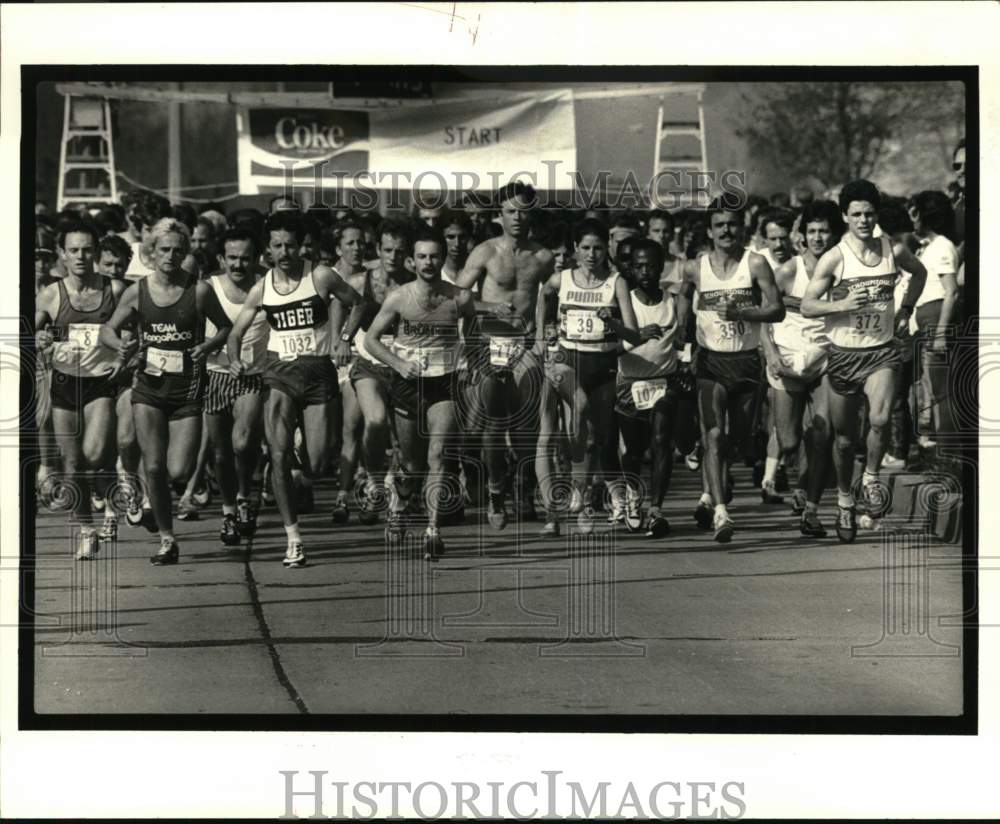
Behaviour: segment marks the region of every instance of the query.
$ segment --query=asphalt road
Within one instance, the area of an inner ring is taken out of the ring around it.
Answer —
[[[199,521],[176,524],[182,555],[176,567],[153,567],[147,559],[157,547],[155,536],[123,525],[117,545],[105,545],[97,562],[74,562],[65,515],[45,512],[37,521],[35,704],[38,713],[531,713],[954,715],[962,709],[961,633],[956,616],[961,610],[960,547],[883,537],[893,531],[862,533],[854,545],[801,537],[787,506],[764,506],[750,486],[749,470],[737,468],[733,542],[722,546],[696,527],[691,514],[698,495],[698,476],[678,465],[667,509],[673,534],[657,542],[600,524],[591,538],[540,539],[538,523],[511,524],[503,533],[490,529],[481,510],[469,512],[465,525],[444,530],[449,552],[436,564],[385,551],[381,526],[330,525],[331,487],[320,485],[315,513],[301,522],[309,566],[294,571],[283,568],[284,534],[275,509],[264,509],[252,548],[235,552],[220,545],[215,505]],[[832,536],[832,501],[820,512]]]

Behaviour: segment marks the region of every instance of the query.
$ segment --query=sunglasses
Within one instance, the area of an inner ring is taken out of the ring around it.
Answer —
[[[953,162],[953,171],[960,171],[964,170],[965,166],[965,161],[961,162]]]

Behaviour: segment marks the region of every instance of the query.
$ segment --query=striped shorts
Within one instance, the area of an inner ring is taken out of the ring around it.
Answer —
[[[230,412],[235,402],[240,396],[251,393],[260,393],[263,389],[263,382],[261,374],[234,376],[227,372],[208,371],[208,388],[205,396],[204,411],[208,414],[218,414]]]

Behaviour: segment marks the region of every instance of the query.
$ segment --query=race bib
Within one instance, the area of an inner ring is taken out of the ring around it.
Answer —
[[[524,352],[523,342],[520,338],[506,337],[491,337],[489,341],[490,353],[490,363],[494,366],[505,368],[511,366]]]
[[[101,324],[83,323],[70,323],[68,329],[67,341],[76,348],[84,350],[90,350],[96,348],[99,342],[98,335]]]
[[[316,355],[316,337],[314,328],[292,330],[276,332],[272,330],[271,335],[276,338],[277,352],[281,361],[292,361],[303,355]]]
[[[605,340],[605,324],[594,310],[568,309],[566,313],[566,336],[569,341],[598,342]]]
[[[251,344],[242,346],[240,352],[240,359],[243,364],[247,366],[253,366],[255,359],[255,347]]]
[[[884,332],[882,321],[883,312],[867,306],[865,310],[850,312],[851,331],[855,336],[879,335]]]
[[[642,411],[651,409],[660,400],[665,396],[667,389],[667,382],[665,378],[635,381],[631,388],[633,400],[637,409]]]
[[[182,374],[184,370],[183,352],[178,350],[165,350],[153,347],[148,347],[146,355],[146,362],[145,373],[155,376],[161,376],[165,374]]]
[[[737,340],[743,337],[748,331],[748,323],[742,320],[732,321],[727,321],[719,319],[714,319],[713,323],[717,339],[725,341]]]
[[[398,347],[396,354],[403,359],[416,364],[420,367],[422,377],[438,377],[454,371],[456,367],[456,358],[454,350],[442,348],[429,348],[425,349],[415,348]]]

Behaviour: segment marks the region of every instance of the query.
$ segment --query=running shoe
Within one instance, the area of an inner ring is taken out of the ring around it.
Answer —
[[[700,471],[702,459],[702,446],[700,442],[697,442],[691,452],[683,458],[687,467],[692,472]]]
[[[384,533],[385,540],[389,548],[394,551],[401,549],[406,536],[406,528],[404,520],[404,515],[403,511],[393,510],[388,513]]]
[[[885,516],[890,504],[891,499],[888,485],[879,479],[863,486],[862,493],[863,503],[862,507],[865,513],[873,520],[877,520]]]
[[[144,501],[144,504],[142,508],[141,524],[149,533],[155,533],[158,531],[158,527],[155,517],[151,508],[148,504],[148,501]]]
[[[561,530],[559,522],[555,520],[548,520],[538,534],[543,538],[550,538],[559,537],[561,533]]]
[[[784,501],[783,496],[779,495],[776,490],[776,485],[774,481],[766,481],[761,488],[761,495],[762,503],[772,505],[781,505]]]
[[[906,468],[906,461],[902,458],[898,458],[887,452],[884,456],[881,465],[881,469],[896,470],[902,470]]]
[[[91,507],[93,511],[101,513],[105,512],[106,503],[105,499],[92,492],[91,495]]]
[[[340,492],[337,496],[331,514],[331,519],[334,524],[346,524],[349,519],[349,512],[347,496],[346,492]]]
[[[800,523],[800,531],[802,535],[809,537],[824,537],[828,534],[826,530],[819,519],[818,512],[812,511],[805,511],[802,516]]]
[[[805,491],[800,489],[797,489],[793,491],[791,502],[791,511],[793,515],[800,516],[805,512],[807,499]]]
[[[667,519],[658,513],[651,515],[647,526],[646,537],[654,539],[661,539],[665,537],[669,534],[671,528]]]
[[[297,568],[306,566],[306,559],[301,542],[288,543],[285,556],[282,561],[283,565],[287,568]]]
[[[108,517],[107,512],[98,534],[99,540],[104,542],[117,540],[118,534],[118,521],[117,516]]]
[[[191,497],[195,504],[201,507],[207,506],[211,501],[212,495],[209,483],[206,480],[201,487],[197,489],[193,492]]]
[[[224,514],[220,534],[220,539],[223,544],[227,546],[239,546],[241,537],[238,527],[236,516],[232,514]]]
[[[503,493],[494,493],[490,492],[489,497],[487,515],[489,523],[496,530],[501,531],[507,526],[508,520],[508,516],[505,507],[505,502]]]
[[[610,525],[624,524],[626,520],[626,504],[619,494],[612,494],[611,508],[607,518],[607,523]]]
[[[137,527],[143,524],[143,514],[142,501],[133,487],[127,487],[125,492],[126,498],[126,513],[125,511],[126,522],[132,527]]]
[[[570,514],[578,514],[583,510],[584,506],[582,493],[578,487],[574,486],[572,490],[569,506],[569,510]]]
[[[378,502],[380,499],[379,491],[376,482],[369,478],[365,484],[359,510],[359,520],[362,525],[375,525],[378,521]]]
[[[191,497],[184,496],[179,501],[177,507],[177,519],[183,521],[188,521],[199,520],[200,517],[198,508]]]
[[[586,506],[579,512],[577,520],[579,531],[584,534],[589,534],[593,532],[596,516],[592,507]]]
[[[715,514],[712,525],[714,530],[714,540],[720,543],[730,543],[734,530],[733,520],[726,514],[721,512]]]
[[[641,504],[641,498],[629,488],[626,497],[623,518],[624,525],[629,533],[637,533],[641,531],[643,526],[643,516]]]
[[[257,525],[257,514],[255,509],[249,500],[244,498],[238,498],[236,518],[237,527],[241,535],[252,535],[256,531]]]
[[[83,527],[80,531],[77,551],[75,557],[76,560],[90,560],[94,558],[99,550],[99,546],[97,534],[93,528]]]
[[[836,531],[838,538],[841,543],[853,543],[856,537],[857,531],[857,525],[855,509],[852,507],[847,508],[838,506],[838,511],[836,523]]]
[[[700,500],[694,512],[694,518],[698,526],[702,529],[711,529],[714,516],[714,507]]]
[[[176,541],[168,538],[161,538],[159,551],[150,558],[150,562],[154,565],[166,565],[177,564],[179,557],[179,547]]]
[[[445,546],[438,529],[433,527],[428,527],[425,533],[423,545],[423,550],[424,560],[438,560],[445,552]]]

